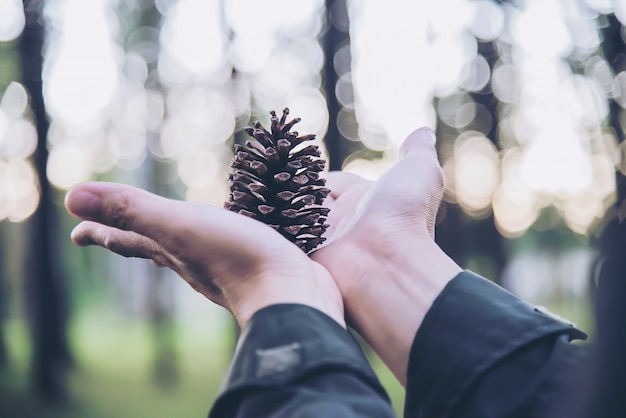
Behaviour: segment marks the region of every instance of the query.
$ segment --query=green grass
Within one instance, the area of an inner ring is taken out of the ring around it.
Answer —
[[[152,361],[154,355],[150,332],[142,322],[137,320],[125,320],[115,316],[89,313],[81,315],[72,328],[71,332],[76,365],[68,377],[70,399],[64,405],[51,405],[38,401],[29,389],[29,365],[30,349],[24,324],[16,321],[10,322],[7,329],[10,357],[10,369],[0,377],[0,417],[68,417],[95,418],[116,417],[205,417],[219,390],[221,379],[225,372],[230,349],[219,336],[190,330],[176,334],[178,374],[176,381],[170,384],[158,383],[154,376]]]
[[[70,337],[76,364],[68,376],[69,400],[62,405],[50,405],[37,399],[29,388],[29,365],[31,349],[25,322],[18,320],[8,321],[5,329],[9,352],[9,371],[0,371],[0,418],[98,418],[121,417],[127,418],[160,417],[205,417],[218,393],[233,347],[233,337],[228,326],[209,328],[201,323],[169,324],[162,334],[169,341],[175,341],[174,350],[178,373],[176,380],[159,383],[155,377],[153,364],[155,345],[154,334],[144,320],[128,318],[111,312],[110,308],[99,308],[91,306],[77,313],[71,327]],[[390,396],[397,416],[402,417],[405,391],[376,355],[371,354],[369,359]],[[577,322],[584,331],[592,331],[588,305],[585,301],[567,302],[552,301],[546,304],[553,312]],[[155,344],[172,351],[172,344]]]
[[[17,320],[8,321],[6,329],[10,358],[10,370],[0,374],[0,417],[66,418],[155,417],[205,417],[217,395],[231,355],[232,339],[227,326],[216,332],[195,327],[175,328],[176,356],[178,375],[174,382],[159,384],[154,375],[154,346],[151,332],[144,321],[124,318],[96,308],[84,311],[77,316],[72,325],[70,334],[76,363],[68,377],[69,399],[64,404],[52,405],[41,401],[31,392],[29,382],[29,363],[31,348],[25,323]],[[404,390],[378,358],[372,354],[371,361],[389,393],[398,416],[402,416]]]

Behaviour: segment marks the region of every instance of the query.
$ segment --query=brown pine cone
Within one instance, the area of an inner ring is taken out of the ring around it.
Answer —
[[[290,109],[284,108],[281,119],[271,110],[271,132],[266,130],[259,121],[244,130],[255,140],[246,142],[246,147],[235,145],[235,156],[231,165],[233,171],[229,176],[230,200],[224,204],[226,208],[268,224],[307,253],[314,249],[325,240],[322,236],[328,226],[325,222],[329,209],[321,206],[322,202],[331,191],[325,187],[325,179],[319,177],[319,173],[324,169],[325,161],[321,159],[319,147],[314,145],[299,147],[302,143],[315,139],[315,135],[298,136],[298,131],[291,131],[292,127],[302,119],[296,118],[286,122]]]

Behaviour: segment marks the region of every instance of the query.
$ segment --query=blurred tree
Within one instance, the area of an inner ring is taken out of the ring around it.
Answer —
[[[626,293],[626,258],[623,253],[626,246],[626,177],[619,169],[616,173],[617,199],[614,211],[609,212],[611,217],[606,225],[601,238],[601,253],[602,261],[598,281],[599,285],[597,301],[597,321],[599,350],[596,360],[597,371],[590,385],[593,391],[593,403],[584,412],[600,418],[622,416],[624,412],[623,399],[623,389],[626,385],[626,359],[623,354],[626,350],[626,316],[624,312],[623,298]],[[606,16],[608,24],[602,29],[603,41],[602,46],[605,57],[616,75],[626,70],[626,48],[622,34],[624,29],[614,14]],[[609,102],[609,123],[620,145],[625,140],[623,127],[620,122],[624,111],[614,99]],[[625,169],[622,155],[621,170]]]
[[[66,394],[65,371],[72,361],[66,335],[67,323],[67,312],[65,279],[61,272],[58,239],[59,235],[57,210],[53,202],[53,191],[46,175],[48,157],[47,142],[48,122],[42,93],[42,48],[44,37],[44,21],[42,17],[43,0],[24,0],[26,23],[19,42],[23,83],[29,94],[38,138],[33,160],[37,172],[40,191],[39,206],[29,222],[30,232],[26,258],[26,290],[27,304],[31,322],[34,343],[33,356],[33,376],[37,392],[46,399],[55,401],[63,399]]]
[[[6,341],[4,333],[4,322],[8,313],[7,288],[8,290],[9,273],[6,267],[6,247],[3,247],[3,243],[8,241],[6,228],[2,228],[4,221],[0,221],[0,371],[8,367],[8,357]],[[11,41],[9,42],[0,42],[0,92],[4,92],[11,82],[15,81],[19,76],[19,72],[17,54],[17,41]]]
[[[626,51],[624,41],[622,35],[623,27],[615,15],[612,14],[605,17],[607,22],[602,31],[603,40],[602,45],[603,52],[615,75],[626,70]],[[609,100],[609,125],[614,131],[617,138],[620,143],[624,140],[624,131],[623,126],[620,120],[623,111],[619,103],[615,100]],[[622,172],[617,172],[617,177],[618,207],[626,197],[626,179]]]
[[[440,247],[459,265],[466,265],[468,247],[467,242],[468,238],[467,229],[467,225],[468,221],[467,216],[457,203],[442,202],[437,217],[437,222],[435,240]],[[458,133],[445,125],[438,115],[437,127],[436,128],[437,144],[440,150],[443,144],[447,142],[454,141]],[[442,155],[441,150],[438,155]]]
[[[436,241],[459,265],[466,265],[469,258],[480,258],[478,272],[499,283],[508,261],[507,242],[496,227],[493,210],[485,218],[477,219],[471,219],[458,204],[443,202],[439,216],[440,222],[437,227]],[[493,92],[490,83],[488,83],[478,91],[470,91],[469,95],[478,109],[484,109],[486,113],[477,112],[474,120],[464,130],[476,130],[482,132],[494,145],[497,149],[501,149],[497,139],[497,126],[499,121],[498,108],[499,102]],[[485,42],[477,40],[478,52],[487,61],[491,74],[498,59],[498,53],[492,40]],[[456,140],[458,131],[445,125],[440,118],[437,124],[437,135],[440,144]]]
[[[4,263],[3,240],[0,239],[0,371],[6,370],[7,366],[7,352],[4,333],[4,323],[7,312],[7,306],[4,287],[5,285],[5,280],[4,278],[6,273],[2,266],[7,265]],[[2,236],[2,228],[0,228],[0,237]]]
[[[490,266],[489,276],[496,282],[501,283],[502,276],[508,260],[508,254],[505,239],[496,228],[494,214],[492,210],[486,218],[475,221],[475,231],[471,235],[475,244],[471,246],[481,254],[487,254]],[[497,137],[497,126],[499,121],[498,108],[499,101],[494,94],[491,86],[488,82],[481,90],[469,93],[476,104],[484,106],[488,113],[480,123],[486,125],[485,134],[498,150],[501,150]],[[490,75],[493,73],[498,57],[494,42],[482,42],[478,40],[478,53],[484,57],[489,65]],[[475,118],[479,118],[478,111]]]
[[[344,161],[354,149],[355,145],[346,139],[341,133],[338,126],[341,104],[337,98],[336,89],[338,77],[334,62],[335,55],[340,48],[350,44],[349,27],[349,17],[347,9],[346,0],[326,0],[326,32],[323,45],[325,59],[323,71],[324,89],[329,116],[328,130],[325,139],[325,143],[328,154],[329,170],[341,170]]]
[[[621,243],[626,237],[620,237],[617,231],[625,228],[617,228],[626,217],[626,177],[623,172],[625,165],[622,157],[620,167],[616,172],[616,202],[614,206],[615,210],[606,212],[607,219],[601,238],[601,252],[600,259],[603,260],[611,254],[613,248],[621,248]],[[614,14],[600,17],[605,22],[602,28],[602,51],[614,74],[618,75],[621,71],[626,71],[626,51],[622,34],[623,26]],[[609,99],[609,106],[608,125],[620,145],[625,140],[625,133],[620,119],[624,111],[616,100]],[[592,273],[591,281],[593,289],[598,278]],[[624,271],[622,277],[626,277],[626,271]]]
[[[173,309],[174,305],[171,295],[170,283],[166,277],[166,270],[151,264],[149,268],[151,283],[148,287],[147,302],[149,325],[151,329],[153,356],[152,362],[154,379],[159,387],[167,388],[176,384],[180,374],[178,364],[175,321]],[[144,87],[148,90],[162,92],[163,88],[159,81],[157,66],[159,45],[150,40],[143,39],[135,52],[139,53],[146,62],[148,71]],[[164,163],[153,158],[149,152],[142,170],[138,171],[145,176],[145,186],[150,190],[162,196],[170,196],[172,193],[167,183],[163,178],[163,168]],[[143,31],[149,29],[159,33],[162,17],[154,2],[150,0],[141,0],[136,3],[139,8],[139,18],[136,27],[128,28]],[[153,142],[158,141],[159,131],[147,131],[148,141]],[[133,48],[132,44],[127,48]]]

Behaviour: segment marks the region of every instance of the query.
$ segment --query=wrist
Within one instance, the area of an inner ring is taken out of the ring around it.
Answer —
[[[353,247],[352,251],[359,254],[349,268],[351,277],[349,289],[342,290],[346,310],[356,329],[374,349],[402,384],[405,384],[410,348],[416,333],[430,307],[449,281],[462,271],[430,238],[416,238],[406,242],[379,242],[376,246],[364,244]],[[336,271],[331,268],[331,273],[337,278]],[[368,242],[360,239],[361,244]]]
[[[241,282],[246,284],[233,287],[224,291],[224,296],[227,306],[242,329],[253,315],[258,311],[273,305],[284,304],[297,304],[309,306],[322,312],[333,319],[342,327],[346,329],[341,296],[329,273],[322,267],[316,263],[304,269],[275,269],[260,274],[255,277]]]

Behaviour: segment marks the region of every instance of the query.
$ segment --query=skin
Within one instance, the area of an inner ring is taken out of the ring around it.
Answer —
[[[405,384],[407,366],[411,343],[426,313],[441,290],[461,270],[434,242],[434,223],[443,192],[443,175],[437,159],[434,134],[425,127],[410,134],[401,147],[401,159],[375,183],[347,173],[329,173],[327,185],[332,191],[326,203],[331,209],[326,244],[309,257],[271,228],[259,222],[223,209],[201,204],[169,200],[130,186],[108,183],[84,183],[70,190],[65,198],[68,212],[83,220],[72,232],[72,240],[78,245],[98,245],[124,256],[147,258],[158,264],[173,269],[196,290],[231,312],[243,328],[255,311],[276,303],[300,303],[320,310],[345,327],[344,305],[351,323],[381,357],[401,383]]]
[[[83,220],[72,232],[71,238],[78,246],[97,245],[124,256],[147,258],[159,265],[169,267],[201,294],[230,311],[242,328],[255,312],[272,304],[285,303],[300,303],[319,309],[345,327],[342,299],[336,285],[327,270],[307,257],[302,251],[265,224],[220,208],[202,204],[170,200],[127,185],[108,183],[84,183],[68,191],[65,202],[68,212]]]
[[[462,271],[434,242],[434,228],[436,216],[443,193],[443,173],[437,158],[434,133],[429,128],[421,128],[409,135],[400,149],[401,159],[375,183],[347,173],[329,173],[327,185],[332,191],[327,203],[331,209],[328,222],[335,227],[330,229],[327,244],[313,254],[312,258],[328,269],[338,286],[351,324],[375,350],[401,383],[405,385],[410,348],[416,333],[432,303],[450,280]]]

